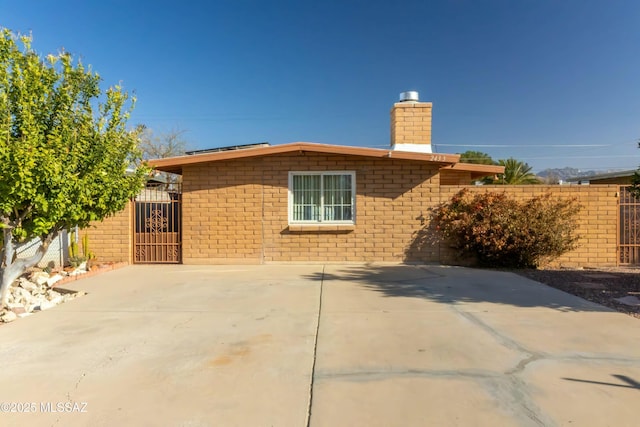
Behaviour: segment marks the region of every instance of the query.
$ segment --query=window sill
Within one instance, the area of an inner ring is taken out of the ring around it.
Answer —
[[[290,232],[349,232],[355,230],[355,224],[290,224],[288,228]]]

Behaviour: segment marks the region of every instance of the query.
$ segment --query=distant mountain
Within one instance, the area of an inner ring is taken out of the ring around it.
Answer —
[[[605,173],[610,171],[582,170],[570,167],[565,167],[563,168],[549,168],[541,171],[536,175],[542,178],[546,178],[558,180],[565,180],[569,178],[589,176],[598,173]]]

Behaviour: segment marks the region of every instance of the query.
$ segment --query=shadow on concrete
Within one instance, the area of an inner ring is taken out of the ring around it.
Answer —
[[[328,284],[344,285],[355,283],[367,289],[387,297],[420,298],[448,304],[481,303],[491,303],[521,307],[546,307],[562,311],[613,311],[605,307],[574,296],[513,273],[502,271],[433,265],[399,265],[389,266],[372,264],[353,266],[327,266],[324,273],[317,273],[306,276],[307,279],[322,281]]]
[[[640,390],[640,382],[637,381],[625,375],[613,374],[612,376],[622,381],[624,383],[612,383],[581,379],[571,378],[563,378],[564,380],[585,383],[599,385],[603,385],[616,387],[629,388]]]

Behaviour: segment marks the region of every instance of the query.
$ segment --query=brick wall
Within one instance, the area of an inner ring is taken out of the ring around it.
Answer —
[[[391,145],[400,144],[423,144],[430,145],[431,141],[432,103],[420,102],[400,102],[393,105],[391,112]]]
[[[447,244],[437,240],[437,235],[429,226],[429,208],[448,199],[464,186],[460,185],[441,185],[437,168],[424,163],[394,159],[372,159],[352,156],[302,153],[223,161],[185,167],[183,181],[183,263],[190,264],[297,262],[364,262],[373,261],[458,263]],[[616,242],[618,208],[616,197],[618,189],[616,185],[556,186],[465,186],[474,191],[505,191],[515,197],[529,198],[549,191],[557,197],[577,197],[584,208],[580,214],[578,233],[583,236],[577,249],[555,261],[558,266],[615,266],[617,261]],[[328,171],[356,171],[356,224],[352,227],[317,228],[288,227],[288,172],[293,171]],[[102,261],[132,261],[131,203],[125,210],[81,232],[89,233],[91,249]]]
[[[183,261],[187,263],[325,262],[403,261],[437,261],[437,251],[416,252],[412,250],[410,243],[426,218],[428,205],[439,201],[439,181],[436,167],[429,168],[422,162],[405,161],[393,159],[365,159],[357,157],[305,153],[300,155],[275,155],[262,158],[228,161],[185,167],[183,182]],[[321,231],[316,228],[290,228],[288,224],[288,171],[323,171],[328,170],[356,171],[356,226],[349,230],[332,228]]]
[[[80,231],[79,242],[81,247],[81,237],[88,233],[90,250],[96,255],[97,261],[104,262],[132,262],[132,203],[129,201],[123,211],[119,212],[112,216],[107,218],[100,222],[94,222],[87,228]]]
[[[566,254],[554,261],[551,265],[572,267],[581,266],[615,266],[617,259],[616,247],[617,221],[618,208],[617,203],[618,186],[614,185],[564,186],[523,185],[519,186],[497,186],[489,186],[467,187],[472,191],[480,192],[489,191],[507,192],[511,197],[526,199],[549,192],[555,197],[576,197],[583,207],[579,215],[578,222],[579,226],[577,232],[581,237],[578,248]],[[445,243],[440,243],[440,252],[442,263],[457,263],[452,252]],[[441,200],[446,201],[465,186],[447,186],[441,188]]]
[[[261,169],[263,159],[246,159],[240,160],[197,165],[185,168],[183,176],[183,206],[182,210],[183,240],[183,263],[188,264],[225,263],[262,263],[262,226],[263,193],[269,189],[261,187],[263,179]]]

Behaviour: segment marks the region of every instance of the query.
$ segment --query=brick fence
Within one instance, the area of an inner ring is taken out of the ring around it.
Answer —
[[[80,231],[80,236],[88,235],[90,249],[97,257],[97,262],[121,262],[132,263],[133,222],[132,215],[132,202],[128,202],[125,209],[101,222],[96,222],[89,227]]]
[[[617,234],[618,208],[617,201],[619,186],[615,185],[589,185],[585,186],[531,185],[509,186],[493,185],[491,186],[441,186],[441,201],[446,201],[463,188],[468,188],[472,191],[479,192],[491,191],[504,192],[517,199],[528,199],[548,192],[559,198],[577,198],[582,207],[578,217],[578,225],[577,234],[581,236],[576,249],[562,256],[550,265],[556,266],[577,267],[594,267],[617,266]],[[443,242],[440,247],[440,261],[444,263],[456,263],[453,253]]]
[[[458,263],[451,249],[430,230],[428,217],[430,208],[450,198],[464,186],[472,191],[501,191],[517,198],[529,198],[549,192],[555,197],[576,197],[582,206],[578,221],[579,247],[554,261],[553,265],[572,267],[579,266],[602,267],[617,265],[617,224],[618,218],[617,185],[561,186],[528,185],[524,186],[474,186],[440,185],[438,172],[410,162],[395,165],[392,161],[381,165],[376,160],[350,163],[339,156],[315,156],[305,164],[305,170],[350,169],[356,171],[357,189],[356,204],[357,208],[356,223],[352,228],[319,231],[311,228],[300,230],[287,225],[287,173],[300,161],[289,156],[276,156],[261,162],[251,161],[221,162],[214,167],[195,166],[184,171],[183,218],[183,262],[191,264],[302,262],[367,262],[372,261]],[[125,210],[81,232],[89,234],[91,249],[101,261],[117,261],[132,262],[132,203]]]

